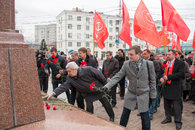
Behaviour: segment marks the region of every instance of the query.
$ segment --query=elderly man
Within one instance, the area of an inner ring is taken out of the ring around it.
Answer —
[[[114,121],[114,113],[112,108],[106,97],[102,91],[101,93],[98,89],[102,88],[106,83],[106,79],[105,78],[101,72],[94,68],[89,66],[87,67],[81,67],[79,68],[77,64],[75,62],[71,62],[67,64],[66,69],[68,73],[67,80],[60,86],[54,90],[54,92],[49,95],[48,94],[45,98],[49,99],[51,97],[55,95],[59,95],[63,92],[69,89],[71,86],[76,88],[77,91],[79,91],[86,101],[87,111],[91,113],[93,113],[93,102],[97,100],[99,100],[102,104],[104,107],[110,118],[110,121]]]
[[[166,119],[161,122],[163,124],[170,123],[171,121],[172,107],[173,105],[175,124],[176,124],[176,128],[177,130],[181,129],[182,125],[181,119],[182,119],[181,101],[182,93],[182,81],[185,75],[184,71],[185,65],[186,64],[182,61],[178,60],[175,56],[176,53],[175,50],[169,50],[167,53],[167,60],[169,61],[164,62],[165,69],[164,74],[164,76],[159,80],[166,86],[163,88],[164,106]]]
[[[120,71],[113,77],[111,79],[103,88],[104,90],[109,89],[112,87],[126,75],[129,80],[129,84],[125,98],[124,106],[122,115],[120,121],[120,125],[127,127],[126,126],[128,122],[129,118],[129,117],[131,110],[134,110],[137,106],[140,113],[142,122],[142,130],[150,130],[150,122],[148,110],[149,108],[149,99],[155,100],[156,96],[156,83],[154,67],[152,62],[151,61],[147,61],[141,58],[141,51],[139,46],[132,46],[129,50],[129,56],[130,60],[125,62]]]

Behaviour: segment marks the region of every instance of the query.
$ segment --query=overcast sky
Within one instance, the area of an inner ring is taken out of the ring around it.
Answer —
[[[119,1],[121,0],[15,0],[15,4],[17,12],[16,17],[16,28],[22,31],[22,32],[26,39],[30,41],[34,41],[34,25],[39,24],[48,24],[55,23],[56,21],[56,16],[61,12],[64,10],[71,10],[76,7],[83,9],[86,11],[93,11],[95,10],[103,12],[106,14],[112,14],[114,15],[119,13]],[[195,30],[195,0],[169,0],[174,7],[184,20],[190,29],[191,31],[190,37],[187,39],[192,39],[194,30]],[[144,1],[152,16],[154,20],[161,20],[161,9],[160,0],[144,0]],[[124,0],[125,3],[129,11],[130,17],[133,18],[135,13],[135,11],[140,1],[141,0]]]

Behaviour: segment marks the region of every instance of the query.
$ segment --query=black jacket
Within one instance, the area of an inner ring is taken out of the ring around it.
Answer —
[[[65,71],[67,63],[65,59],[62,57],[58,55],[54,58],[50,57],[48,60],[46,65],[45,66],[45,70],[49,70],[50,67],[52,71],[52,82],[55,83],[61,83],[65,82],[67,74],[66,69]],[[57,79],[56,76],[58,73],[59,75],[59,67],[64,71],[63,78],[61,75],[61,77]],[[53,61],[53,59],[54,59],[57,58],[58,58],[58,62],[56,65]]]
[[[118,56],[120,55],[117,55],[113,58],[116,58],[119,62],[119,70],[122,68],[123,64],[125,61],[125,56],[121,57]],[[129,60],[128,56],[127,58],[126,56],[126,60]]]
[[[90,85],[91,83],[95,83],[95,86],[98,88],[102,87],[106,84],[106,80],[102,73],[98,70],[90,66],[86,66],[88,67],[82,67],[78,68],[78,73],[76,77],[73,77],[67,76],[67,79],[65,83],[64,83],[54,90],[57,96],[62,93],[69,89],[71,87],[77,88],[76,89],[77,91],[81,93],[84,98],[91,98],[93,97],[94,99],[98,98],[94,95],[97,95],[100,99],[99,94],[101,94],[101,92],[94,90],[90,90]],[[92,99],[91,99],[89,100],[94,100]]]
[[[94,59],[93,61],[93,58],[92,58],[87,55],[85,61],[87,62],[87,66],[91,66],[95,68],[97,68],[97,65]],[[76,64],[80,67],[82,60],[80,57],[76,62]]]
[[[163,94],[164,98],[172,100],[180,100],[182,95],[182,81],[185,75],[184,70],[185,65],[184,62],[177,59],[175,59],[175,64],[174,62],[173,70],[172,74],[167,76],[169,81],[170,80],[171,80],[171,84],[166,84],[163,89]],[[166,61],[163,63],[166,64]]]
[[[103,65],[102,72],[106,79],[108,78],[112,78],[119,70],[119,64],[118,60],[112,57],[110,60],[108,60],[106,59],[103,63]],[[108,74],[105,74],[106,73]]]
[[[39,78],[48,78],[48,74],[45,73],[44,66],[46,65],[47,61],[47,59],[38,58],[37,61],[38,72]],[[40,65],[43,64],[42,66]]]

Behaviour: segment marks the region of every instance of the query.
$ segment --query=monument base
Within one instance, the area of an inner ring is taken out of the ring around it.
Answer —
[[[29,45],[24,42],[24,38],[23,35],[18,33],[18,30],[2,30],[1,28],[0,33],[0,48],[27,48],[28,46]]]

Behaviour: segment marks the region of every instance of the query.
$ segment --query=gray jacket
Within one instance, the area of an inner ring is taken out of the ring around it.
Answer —
[[[109,89],[117,83],[124,77],[126,76],[128,78],[129,82],[128,90],[125,96],[125,98],[124,107],[128,109],[133,110],[137,107],[139,112],[144,112],[148,111],[149,107],[149,98],[154,99],[156,98],[156,83],[154,66],[152,62],[151,61],[147,61],[143,59],[140,60],[141,65],[138,72],[136,68],[136,63],[130,61],[126,61],[119,72],[104,86],[107,87]],[[147,62],[148,64],[149,71],[147,68]],[[149,75],[150,77],[150,78],[148,77]],[[147,80],[150,79],[150,81]],[[147,73],[149,72],[150,74]]]

